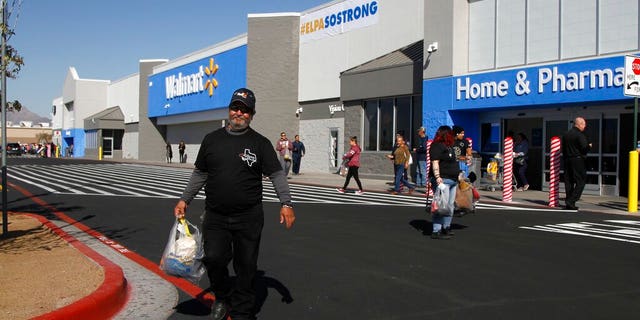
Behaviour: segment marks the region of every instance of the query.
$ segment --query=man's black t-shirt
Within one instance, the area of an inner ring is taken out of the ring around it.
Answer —
[[[226,128],[222,128],[205,135],[195,162],[197,170],[205,171],[208,175],[205,188],[207,210],[226,215],[243,212],[261,203],[262,199],[262,179],[263,175],[269,176],[278,170],[282,170],[271,142],[265,137],[250,128],[242,134],[235,135],[227,132]]]
[[[433,143],[430,148],[430,161],[439,160],[439,165],[440,177],[454,180],[458,180],[458,175],[460,171],[458,163],[455,157],[455,153],[452,148],[446,146],[444,143],[439,142],[437,143]],[[430,176],[434,178],[433,171],[433,166],[430,166]]]

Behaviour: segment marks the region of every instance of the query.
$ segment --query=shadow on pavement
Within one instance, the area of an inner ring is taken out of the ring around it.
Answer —
[[[280,296],[280,300],[282,303],[291,304],[294,300],[288,288],[283,283],[276,279],[271,277],[265,276],[266,272],[262,270],[258,270],[256,276],[254,284],[254,289],[256,293],[256,299],[254,307],[255,313],[258,314],[265,302],[269,294],[269,289],[275,289]],[[182,302],[175,306],[176,313],[187,315],[202,316],[210,314],[210,307],[202,303],[202,296],[210,292],[213,294],[211,286],[200,293],[194,298]],[[235,282],[235,277],[231,277],[231,283]]]
[[[289,304],[293,302],[293,298],[289,290],[283,283],[278,280],[274,278],[265,276],[266,272],[258,269],[254,285],[256,292],[255,313],[258,314],[265,302],[268,296],[268,292],[270,288],[274,289],[281,295],[280,301],[283,303]]]
[[[431,221],[429,221],[422,219],[417,219],[415,220],[411,220],[409,223],[412,227],[418,231],[422,231],[422,235],[431,235],[433,229],[433,225]],[[456,223],[452,223],[451,225],[451,229],[454,230],[460,230],[465,229],[468,227],[467,226]]]
[[[202,316],[209,315],[211,312],[210,308],[204,304],[196,298],[184,301],[176,305],[175,309],[177,313],[188,315],[193,315]],[[206,294],[206,290],[202,292]]]

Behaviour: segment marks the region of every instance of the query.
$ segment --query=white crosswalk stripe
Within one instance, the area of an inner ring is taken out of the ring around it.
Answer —
[[[12,166],[8,172],[8,178],[32,185],[52,193],[61,194],[115,196],[170,198],[178,198],[182,193],[191,175],[191,169],[153,166],[137,164],[73,164],[51,165],[20,165]],[[353,192],[339,193],[333,188],[298,184],[290,184],[291,193],[295,203],[343,204],[358,205],[425,207],[425,198],[421,197],[402,195],[392,195],[374,192],[366,192],[362,195],[357,195]],[[278,198],[271,183],[265,180],[264,187],[264,201],[277,202]],[[514,207],[478,203],[477,208],[510,209]],[[204,193],[202,189],[196,198],[204,199]]]
[[[562,234],[587,237],[625,242],[629,243],[640,244],[640,221],[626,220],[603,220],[607,223],[583,222],[566,223],[546,225],[524,226],[519,227],[522,229],[558,233]]]

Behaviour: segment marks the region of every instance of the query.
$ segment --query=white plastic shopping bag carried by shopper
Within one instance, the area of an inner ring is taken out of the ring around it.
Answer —
[[[443,215],[448,215],[446,216],[453,214],[449,207],[449,186],[441,182],[437,187],[434,193],[433,198],[431,204],[431,213]]]
[[[202,235],[196,226],[184,219],[176,219],[172,229],[160,263],[160,268],[167,274],[184,278],[196,284],[205,272],[204,266],[201,260],[203,258]]]

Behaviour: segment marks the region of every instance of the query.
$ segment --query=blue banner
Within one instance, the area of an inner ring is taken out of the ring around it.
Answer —
[[[467,75],[429,80],[424,80],[423,89],[425,106],[446,110],[488,108],[516,106],[619,100],[628,99],[623,95],[624,71],[624,56],[613,57],[573,62]]]
[[[148,117],[160,117],[215,109],[226,108],[234,91],[239,88],[246,86],[246,73],[247,47],[244,45],[233,49],[153,75],[149,77],[149,96]]]

